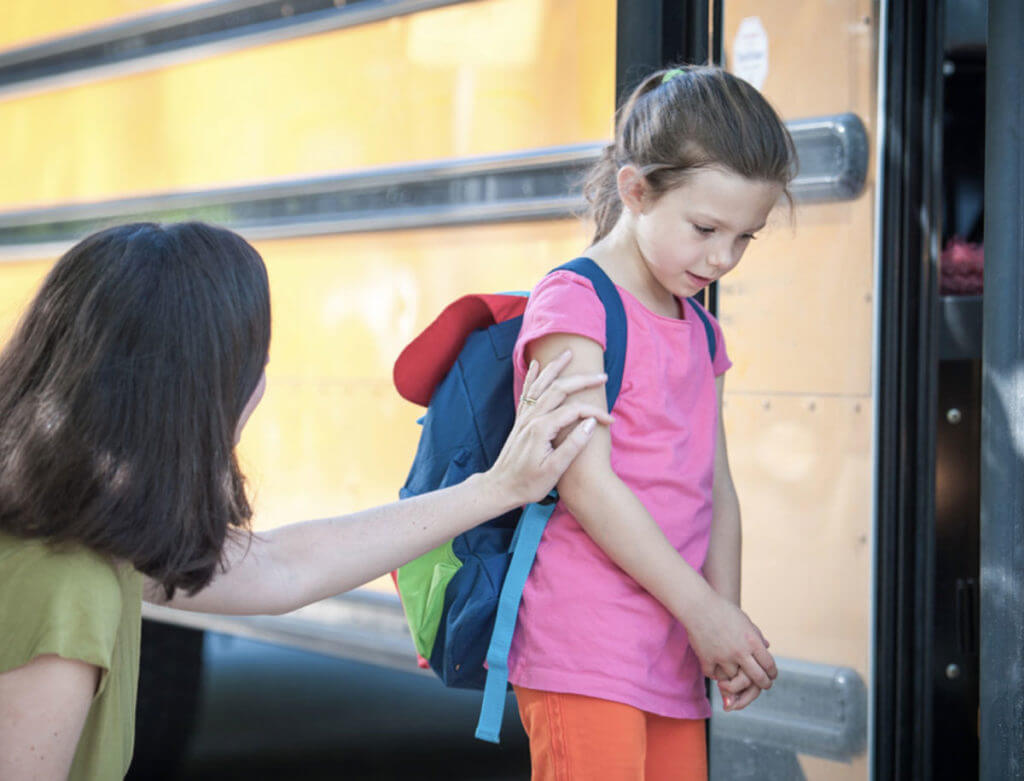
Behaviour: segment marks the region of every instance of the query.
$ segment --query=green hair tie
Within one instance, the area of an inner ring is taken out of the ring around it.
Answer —
[[[683,74],[685,72],[681,69],[677,68],[668,71],[663,77],[661,84],[664,84],[670,81],[674,78]]]

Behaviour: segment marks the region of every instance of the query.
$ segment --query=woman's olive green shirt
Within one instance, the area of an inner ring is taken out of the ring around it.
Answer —
[[[42,540],[27,540],[0,533],[0,673],[22,666],[41,654],[53,654],[94,664],[102,673],[75,754],[69,777],[70,781],[106,781],[123,778],[131,761],[139,661],[142,576],[129,565],[118,565],[81,546],[52,548]]]

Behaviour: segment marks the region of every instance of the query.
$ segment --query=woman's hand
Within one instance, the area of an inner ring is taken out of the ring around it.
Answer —
[[[709,601],[701,611],[686,624],[690,642],[701,663],[705,675],[727,685],[723,689],[723,698],[728,693],[730,700],[725,709],[732,710],[749,704],[760,691],[770,688],[777,675],[777,668],[768,648],[768,643],[759,630],[736,605],[712,591]],[[751,687],[757,688],[758,692],[750,692]]]
[[[540,500],[550,492],[564,472],[587,443],[597,423],[610,424],[613,419],[606,411],[594,406],[576,401],[565,402],[566,398],[580,390],[602,385],[608,379],[604,373],[560,378],[560,373],[571,360],[571,351],[567,350],[540,371],[538,362],[532,360],[525,379],[514,426],[495,463],[486,474],[496,482],[499,491],[507,491],[513,506]],[[564,428],[583,420],[557,448],[551,443]]]

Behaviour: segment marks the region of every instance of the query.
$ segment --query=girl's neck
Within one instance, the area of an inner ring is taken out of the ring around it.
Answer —
[[[616,285],[626,290],[650,311],[661,316],[677,318],[682,317],[682,310],[676,297],[659,283],[650,272],[636,242],[633,232],[625,219],[620,219],[607,235],[587,248],[584,254],[594,260]]]

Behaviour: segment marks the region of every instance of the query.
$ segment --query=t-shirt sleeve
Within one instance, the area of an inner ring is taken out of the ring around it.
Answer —
[[[91,552],[84,551],[69,554],[49,553],[37,542],[25,542],[23,549],[8,554],[0,562],[0,672],[17,668],[44,654],[52,654],[93,664],[101,669],[101,679],[96,696],[104,689],[111,665],[120,622],[122,594],[117,577],[110,564]]]
[[[591,282],[584,277],[569,271],[556,271],[546,276],[532,291],[524,315],[523,322],[513,355],[516,383],[516,393],[518,397],[526,371],[525,351],[529,343],[543,336],[558,333],[577,335],[591,339],[605,348],[605,315],[604,308]]]

